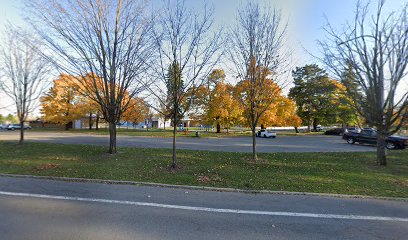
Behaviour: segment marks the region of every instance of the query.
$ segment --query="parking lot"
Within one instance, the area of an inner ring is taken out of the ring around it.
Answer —
[[[339,136],[312,135],[308,136],[279,136],[276,138],[257,138],[257,148],[258,152],[345,152],[371,151],[376,150],[374,146],[356,144],[352,145],[348,144]],[[217,151],[236,152],[252,152],[252,139],[249,137],[233,137],[211,138],[178,137],[176,146],[180,149]],[[108,146],[109,141],[109,137],[105,135],[97,135],[70,133],[40,132],[34,132],[26,131],[26,140],[42,142],[72,144],[87,144],[104,145]],[[172,138],[143,137],[123,136],[118,136],[117,142],[119,146],[147,148],[172,148]],[[19,131],[0,131],[0,140],[18,140],[19,136]]]

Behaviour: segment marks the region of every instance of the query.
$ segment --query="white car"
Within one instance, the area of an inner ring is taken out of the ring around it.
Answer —
[[[258,131],[256,135],[257,137],[272,138],[276,138],[277,134],[276,132],[269,131],[265,129],[261,129],[263,130]]]

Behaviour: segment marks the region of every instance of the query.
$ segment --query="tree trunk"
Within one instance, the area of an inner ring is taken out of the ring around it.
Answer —
[[[261,129],[266,129],[264,125],[265,124],[261,124]]]
[[[23,144],[24,138],[24,121],[20,121],[20,127],[21,125],[20,132],[20,137],[19,144]]]
[[[294,127],[296,133],[299,133],[298,127]]]
[[[308,116],[307,123],[307,132],[310,132],[311,130],[310,126],[311,120],[310,116],[309,118]]]
[[[255,127],[252,127],[252,132],[253,148],[253,160],[256,161],[258,160],[256,150],[256,131]]]
[[[99,130],[99,118],[100,120],[99,114],[96,114],[96,115],[95,130]]]
[[[217,123],[217,127],[216,125],[217,129],[216,133],[221,133],[221,127],[219,123]]]
[[[92,113],[90,113],[89,116],[89,130],[92,130],[92,124],[93,126],[92,119]]]
[[[317,126],[318,122],[317,118],[313,118],[313,130],[316,131],[317,131]]]
[[[386,136],[380,131],[378,131],[377,134],[377,164],[381,166],[386,166],[387,163],[386,158],[386,149],[385,151],[386,140],[385,142]]]
[[[117,153],[116,144],[116,124],[114,123],[109,123],[109,135],[110,133],[109,152],[111,154],[115,154]]]
[[[173,125],[173,146],[172,159],[172,163],[171,167],[174,168],[178,167],[177,166],[176,148],[176,140],[177,126],[176,121],[174,118]]]
[[[67,122],[69,123],[65,124],[65,130],[69,130],[71,127],[72,129],[73,123],[74,122]]]

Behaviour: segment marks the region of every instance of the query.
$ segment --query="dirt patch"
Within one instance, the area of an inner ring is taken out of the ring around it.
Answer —
[[[203,183],[216,182],[220,182],[222,180],[220,176],[216,175],[200,175],[197,177],[197,181]]]
[[[245,156],[244,158],[243,156],[243,160],[246,161],[251,164],[267,164],[270,162],[266,159],[258,158],[256,161],[252,159],[252,157]]]
[[[58,167],[60,165],[58,164],[49,163],[47,164],[43,164],[38,166],[32,169],[34,170],[31,171],[35,172],[38,172],[46,170],[54,169]]]

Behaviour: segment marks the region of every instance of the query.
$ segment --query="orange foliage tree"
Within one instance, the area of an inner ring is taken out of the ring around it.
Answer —
[[[242,114],[242,109],[240,105],[233,95],[234,87],[230,84],[225,83],[225,75],[223,70],[219,69],[215,69],[208,78],[208,81],[206,85],[201,87],[196,95],[198,104],[202,111],[201,120],[207,124],[211,125],[215,124],[217,128],[217,133],[221,133],[221,125],[228,129],[235,123],[236,123]]]
[[[83,96],[79,94],[78,90],[75,84],[71,83],[76,80],[72,76],[61,74],[58,79],[54,80],[54,84],[46,94],[40,99],[42,108],[41,112],[44,117],[44,120],[55,123],[65,125],[65,129],[67,130],[72,127],[72,122],[76,120],[85,116],[89,109],[93,107],[93,104]]]
[[[286,97],[282,95],[282,96],[278,97],[274,103],[272,103],[262,116],[259,121],[261,129],[266,127],[264,126],[276,126],[280,127],[287,126],[291,126],[295,127],[295,130],[298,131],[297,129],[301,124],[302,122],[300,118],[296,113],[296,107],[295,102]]]
[[[235,96],[241,105],[243,111],[244,121],[243,123],[251,128],[253,144],[253,160],[257,161],[256,146],[256,129],[262,116],[269,110],[271,109],[271,105],[276,104],[282,96],[282,91],[275,81],[270,78],[274,74],[267,68],[257,65],[255,58],[251,58],[249,63],[247,76],[241,81],[237,85],[235,89]]]
[[[142,122],[148,117],[150,113],[150,109],[142,98],[133,98],[129,100],[129,106],[126,110],[121,116],[121,120],[129,122],[136,124]]]
[[[96,129],[98,129],[99,116],[101,112],[100,105],[95,102],[87,93],[88,92],[81,88],[77,81],[83,81],[83,79],[62,74],[58,79],[54,80],[54,85],[45,96],[41,97],[41,103],[42,107],[41,112],[45,119],[43,120],[59,124],[65,124],[65,128],[68,129],[72,127],[72,121],[80,119],[89,116],[89,128],[92,129],[93,115],[96,115]],[[128,121],[133,123],[142,122],[149,112],[149,109],[146,105],[143,99],[134,97],[135,98],[130,98],[128,93],[125,93],[122,101],[124,111],[120,117],[121,120]],[[95,92],[100,91],[104,91],[102,79],[94,86],[99,86],[99,90],[94,89]],[[96,77],[91,80],[95,81]],[[90,78],[84,78],[90,80]]]

